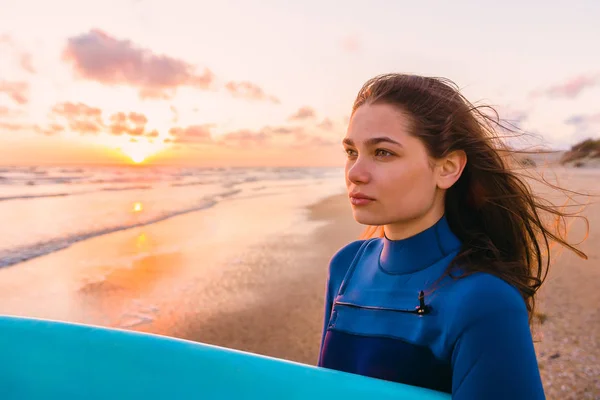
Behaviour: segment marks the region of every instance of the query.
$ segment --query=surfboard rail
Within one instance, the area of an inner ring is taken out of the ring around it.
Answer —
[[[0,397],[5,400],[16,399],[53,399],[57,398],[114,399],[177,399],[190,398],[213,399],[365,399],[369,398],[401,400],[405,399],[442,400],[451,399],[448,394],[417,387],[390,382],[222,347],[170,337],[115,328],[36,318],[0,315]]]

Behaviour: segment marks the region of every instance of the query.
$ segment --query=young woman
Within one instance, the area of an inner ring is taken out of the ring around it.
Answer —
[[[568,216],[537,199],[507,160],[508,148],[502,145],[491,117],[469,103],[448,80],[410,75],[389,74],[370,79],[357,94],[344,144],[347,153],[346,182],[354,219],[368,227],[363,238],[345,246],[334,255],[330,264],[319,366],[451,393],[454,399],[543,399],[544,394],[530,329],[537,291],[544,280],[548,264],[543,264],[543,250],[549,250],[549,238],[586,257],[557,233],[552,233],[542,222],[542,211],[559,218]]]

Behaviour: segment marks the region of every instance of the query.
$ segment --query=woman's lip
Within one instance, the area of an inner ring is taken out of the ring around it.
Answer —
[[[367,205],[374,201],[373,199],[366,198],[350,197],[350,202],[354,205],[358,206]]]

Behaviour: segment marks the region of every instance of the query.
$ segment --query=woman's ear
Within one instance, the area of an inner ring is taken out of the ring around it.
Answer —
[[[460,177],[465,167],[467,160],[466,153],[462,150],[459,150],[452,152],[438,161],[438,169],[437,186],[441,189],[449,189]]]

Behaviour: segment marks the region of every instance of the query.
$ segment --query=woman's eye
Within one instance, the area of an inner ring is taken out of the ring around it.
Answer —
[[[392,153],[386,150],[381,149],[377,149],[375,153],[376,156],[391,156],[392,154]]]
[[[347,149],[345,150],[347,155],[350,156],[355,156],[356,154],[357,153],[353,150],[351,149]]]

